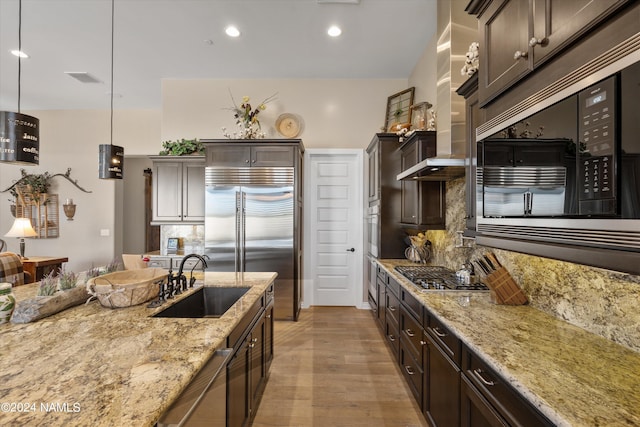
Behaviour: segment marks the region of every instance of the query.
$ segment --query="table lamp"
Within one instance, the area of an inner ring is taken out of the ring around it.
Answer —
[[[6,237],[13,237],[20,238],[20,254],[21,258],[26,259],[24,255],[25,251],[25,237],[34,237],[38,235],[32,226],[29,218],[16,218],[11,228],[5,236]]]

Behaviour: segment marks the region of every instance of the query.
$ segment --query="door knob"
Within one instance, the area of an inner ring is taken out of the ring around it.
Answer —
[[[346,251],[353,252],[355,252],[355,248],[349,248],[351,249],[347,249]]]

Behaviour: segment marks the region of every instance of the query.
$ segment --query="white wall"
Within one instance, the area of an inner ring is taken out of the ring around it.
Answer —
[[[269,79],[265,80],[164,80],[162,86],[162,140],[173,140],[181,138],[224,138],[221,127],[234,128],[235,124],[233,114],[228,108],[233,105],[229,90],[239,105],[243,96],[249,96],[253,107],[274,93],[278,94],[277,100],[267,105],[267,109],[261,112],[259,117],[264,130],[268,133],[268,137],[283,138],[274,130],[274,124],[279,114],[286,112],[300,115],[304,121],[304,130],[300,136],[306,148],[362,148],[367,146],[375,132],[379,132],[384,122],[387,97],[408,87],[406,79],[384,79],[358,80],[338,79],[334,80],[318,79]]]
[[[415,87],[414,103],[418,103],[426,101],[435,106],[437,93],[436,89],[437,73],[436,52],[437,38],[435,34],[427,45],[421,57],[410,75],[408,86]]]
[[[46,171],[52,174],[66,172],[67,168],[71,168],[71,178],[91,193],[84,193],[62,177],[53,178],[51,191],[58,195],[61,205],[66,198],[72,198],[78,207],[73,221],[67,221],[59,205],[60,226],[60,237],[49,239],[26,239],[26,256],[62,256],[70,258],[65,268],[75,271],[85,270],[94,265],[101,265],[110,261],[118,251],[116,247],[121,245],[122,225],[116,223],[116,214],[123,216],[115,200],[116,187],[124,185],[119,181],[98,179],[98,146],[102,143],[109,143],[109,111],[86,110],[82,111],[59,110],[55,111],[31,111],[26,113],[40,118],[40,166],[24,166],[0,164],[0,192],[8,187],[21,177],[21,168],[28,173],[40,174]],[[125,147],[126,153],[159,151],[159,112],[149,111],[117,111],[114,117],[114,143]],[[8,243],[8,250],[19,252],[18,239],[3,237],[14,222],[9,210],[11,196],[7,191],[0,200],[0,236]],[[99,232],[104,229],[109,231],[109,236],[103,238]]]

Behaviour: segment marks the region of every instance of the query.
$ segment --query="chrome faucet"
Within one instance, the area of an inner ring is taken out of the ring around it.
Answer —
[[[185,263],[187,259],[194,257],[199,259],[202,264],[203,273],[207,267],[207,263],[204,257],[200,255],[196,254],[190,254],[185,256],[184,256],[180,264],[178,272],[176,276],[178,291],[180,288],[180,284],[182,284],[182,290],[185,291],[187,290],[187,283],[186,278],[183,273],[183,268]],[[189,282],[189,287],[194,287],[195,279],[192,275]],[[192,271],[199,264],[197,263],[192,267]]]

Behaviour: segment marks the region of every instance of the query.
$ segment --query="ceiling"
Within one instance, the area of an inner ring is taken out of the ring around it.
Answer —
[[[161,108],[161,79],[334,79],[379,79],[408,78],[436,28],[436,0],[115,0],[114,39],[114,108]],[[110,105],[111,30],[111,0],[22,0],[22,48],[31,58],[21,60],[21,110],[90,109],[108,109]],[[18,0],[0,0],[0,110],[18,111],[18,59],[8,51],[18,47]],[[82,83],[66,75],[67,71],[87,72],[100,83]],[[225,35],[224,28],[232,23],[240,29],[242,35],[234,40]],[[325,31],[334,23],[344,30],[339,38],[330,38]]]

